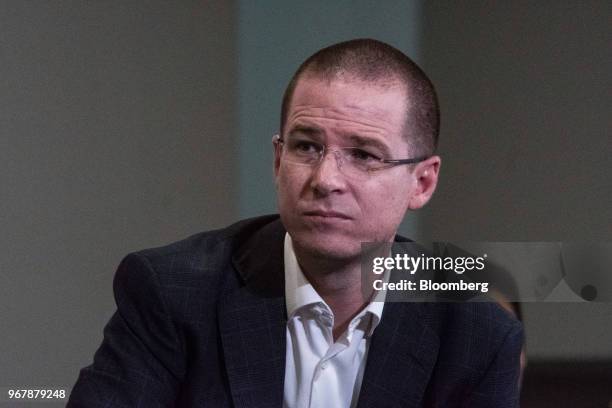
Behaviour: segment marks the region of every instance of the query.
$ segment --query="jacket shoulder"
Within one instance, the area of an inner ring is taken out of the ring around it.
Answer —
[[[143,258],[158,275],[163,284],[164,277],[174,281],[178,274],[187,272],[198,275],[206,275],[217,274],[228,266],[234,253],[257,231],[269,224],[279,221],[279,215],[266,215],[259,217],[246,219],[237,222],[227,227],[198,233],[181,240],[163,246],[141,250],[128,255]]]
[[[452,339],[469,339],[476,359],[479,355],[485,360],[490,360],[491,355],[487,356],[486,350],[494,353],[500,348],[510,333],[515,332],[522,332],[522,323],[493,301],[485,302],[459,302],[442,304],[444,312],[444,325],[441,329],[443,338]]]
[[[224,292],[240,285],[239,277],[231,261],[244,243],[261,229],[278,221],[278,215],[270,215],[240,221],[225,228],[199,233],[182,240],[161,247],[146,249],[128,254],[122,261],[114,277],[113,286],[116,298],[140,298],[146,287],[149,294],[154,292],[155,296],[147,295],[143,302],[150,301],[154,298],[159,298],[169,314],[177,320],[191,319],[197,311],[205,314],[214,311],[211,307]]]
[[[495,302],[459,302],[437,304],[438,312],[442,314],[442,318],[437,319],[438,324],[437,331],[441,342],[440,355],[440,362],[455,366],[469,367],[475,373],[484,373],[503,350],[509,348],[520,351],[523,341],[523,332],[522,323]],[[518,354],[516,354],[516,362],[518,362]]]

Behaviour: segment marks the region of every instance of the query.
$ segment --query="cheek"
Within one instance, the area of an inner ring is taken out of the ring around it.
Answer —
[[[383,210],[394,211],[400,208],[404,208],[407,204],[408,190],[405,185],[399,187],[395,184],[390,183],[386,183],[382,185],[375,185],[368,189],[363,189],[360,194],[361,202],[365,203],[374,210],[379,211]]]
[[[303,179],[304,177],[292,167],[283,167],[282,164],[276,178],[277,195],[278,195],[279,204],[291,204],[296,202],[299,197],[301,187],[305,181]]]
[[[390,228],[395,226],[400,223],[403,218],[408,207],[409,190],[404,187],[399,189],[394,186],[386,186],[386,188],[378,188],[365,193],[361,198],[362,208],[363,213],[368,223],[375,227],[384,225]]]

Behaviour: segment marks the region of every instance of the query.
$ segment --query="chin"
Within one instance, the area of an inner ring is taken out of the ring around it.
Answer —
[[[307,252],[317,256],[332,259],[347,259],[359,257],[361,253],[361,241],[357,240],[352,236],[342,233],[338,233],[314,231],[289,231],[295,245]]]

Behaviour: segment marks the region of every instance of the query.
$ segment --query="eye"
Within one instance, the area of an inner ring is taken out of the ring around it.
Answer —
[[[374,154],[361,149],[355,148],[350,150],[350,154],[351,158],[353,161],[362,162],[378,162],[381,160],[378,156]]]
[[[302,154],[313,154],[321,152],[321,146],[318,144],[313,142],[302,140],[296,140],[291,143],[291,150],[297,153]]]

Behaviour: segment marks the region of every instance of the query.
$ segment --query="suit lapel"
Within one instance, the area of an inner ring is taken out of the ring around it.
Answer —
[[[284,292],[284,273],[283,250],[284,230],[280,222],[276,221],[259,230],[238,249],[232,263],[236,271],[229,271],[234,277],[237,271],[242,281],[239,288],[230,289],[221,300],[218,313],[221,338],[231,394],[235,407],[282,407],[284,382],[286,343],[286,312]]]
[[[439,346],[439,339],[437,335],[427,324],[430,305],[423,303],[387,303],[384,308],[383,316],[371,339],[366,365],[358,402],[358,408],[375,407],[421,407],[423,397],[430,377],[437,358]]]

